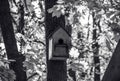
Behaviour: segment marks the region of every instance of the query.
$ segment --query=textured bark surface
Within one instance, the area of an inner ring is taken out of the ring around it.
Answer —
[[[120,39],[113,54],[111,59],[105,72],[103,77],[102,81],[120,81]]]
[[[94,42],[92,46],[93,50],[94,60],[95,67],[94,70],[94,81],[100,81],[100,65],[99,52],[99,46],[97,40],[97,30],[95,24],[95,20],[96,20],[94,11],[92,14],[93,18],[93,29],[94,27],[93,32],[93,40]]]
[[[94,81],[100,81],[100,65],[99,52],[99,48],[97,46],[96,49],[98,51],[94,52],[94,60],[95,68],[94,71],[95,69],[94,76]]]
[[[67,81],[67,72],[66,61],[52,61],[48,60],[48,46],[49,48],[48,43],[49,35],[58,27],[65,27],[65,21],[64,16],[58,17],[60,18],[54,17],[51,16],[53,15],[47,12],[48,9],[53,7],[54,3],[55,5],[57,0],[45,0],[46,14],[45,12],[46,16],[45,22],[46,26],[46,46],[47,60],[47,81]]]
[[[94,51],[93,50],[94,58],[94,62],[95,66],[94,73],[94,81],[100,81],[100,65],[99,52],[99,46],[97,41],[96,43],[97,38],[97,34],[96,31],[98,30],[94,29],[93,32],[93,40],[95,40],[95,42],[92,46]]]
[[[23,56],[18,53],[17,44],[16,46],[16,41],[14,33],[14,31],[11,19],[10,10],[8,0],[0,0],[0,26],[1,28],[4,41],[7,54],[9,60],[10,59],[16,60],[15,62],[11,62],[9,66],[10,66],[10,69],[13,69],[15,71],[16,77],[16,81],[26,81],[26,74],[24,70],[23,69],[22,63],[24,60],[25,59],[24,56]]]

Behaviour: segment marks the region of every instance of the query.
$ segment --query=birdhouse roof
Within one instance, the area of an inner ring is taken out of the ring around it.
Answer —
[[[62,27],[57,27],[49,36],[49,38],[52,37],[55,32],[58,32],[56,31],[60,29],[60,28],[64,30],[68,35],[69,36],[71,37],[70,33],[64,28]]]

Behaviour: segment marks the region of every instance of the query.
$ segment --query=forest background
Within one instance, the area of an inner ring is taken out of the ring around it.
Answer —
[[[71,38],[72,42],[72,47],[69,52],[70,57],[67,61],[68,79],[68,81],[75,81],[74,78],[74,74],[73,76],[74,72],[76,75],[75,77],[76,81],[95,81],[95,75],[99,75],[100,77],[101,78],[97,81],[101,81],[107,66],[116,46],[119,40],[120,28],[119,23],[120,25],[120,1],[118,0],[58,0],[55,5],[51,8],[47,10],[47,11],[53,15],[51,16],[59,18],[61,15],[65,15],[66,27],[71,25],[72,29],[72,34]],[[46,81],[46,76],[47,72],[46,65],[46,56],[45,29],[45,1],[43,0],[9,0],[10,9],[12,24],[14,28],[14,32],[17,43],[16,42],[19,53],[25,56],[25,61],[23,62],[24,70],[26,71],[27,75],[27,80],[30,81]],[[9,69],[9,63],[15,60],[8,60],[5,48],[2,34],[2,30],[0,28],[0,79],[3,81],[14,81],[16,77],[16,76],[13,70]],[[93,59],[97,58],[97,62]]]

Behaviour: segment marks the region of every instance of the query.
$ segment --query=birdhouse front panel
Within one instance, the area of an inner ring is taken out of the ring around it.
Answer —
[[[56,45],[55,48],[54,52],[55,50],[54,55],[56,57],[60,56],[58,57],[68,57],[67,53],[68,55],[68,52],[67,45]]]
[[[49,60],[66,60],[69,56],[68,49],[69,51],[69,46],[71,42],[70,40],[70,36],[68,34],[63,28],[60,28],[56,30],[52,35],[49,40]]]
[[[55,44],[59,42],[60,39],[62,39],[65,44],[69,44],[70,42],[70,37],[66,31],[64,29],[60,28],[53,34],[54,44],[55,42]]]

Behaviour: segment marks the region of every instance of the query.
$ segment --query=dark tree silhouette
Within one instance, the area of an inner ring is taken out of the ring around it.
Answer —
[[[113,54],[107,68],[104,74],[102,81],[120,81],[120,75],[119,77],[120,73],[120,39]]]
[[[16,75],[16,81],[26,81],[26,74],[24,70],[23,69],[22,63],[25,59],[25,57],[23,55],[19,54],[16,43],[15,34],[14,36],[14,31],[11,19],[12,18],[10,14],[10,11],[9,4],[8,0],[0,0],[0,26],[1,28],[4,41],[7,54],[9,60],[10,59],[15,60],[14,62],[10,62],[9,67],[10,65],[10,69],[14,70]]]

